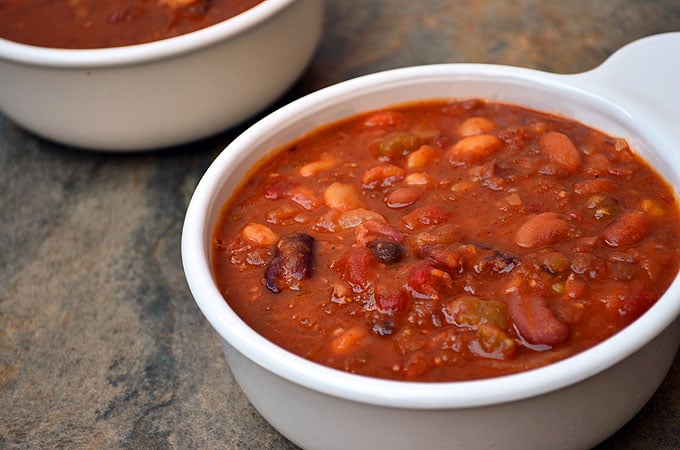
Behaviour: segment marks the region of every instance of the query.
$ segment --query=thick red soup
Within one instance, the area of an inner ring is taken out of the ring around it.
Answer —
[[[230,306],[256,331],[282,347],[318,363],[349,372],[388,379],[434,381],[480,379],[532,369],[574,355],[610,337],[641,315],[663,294],[678,272],[680,235],[677,203],[667,183],[620,139],[613,138],[577,122],[515,106],[474,100],[458,101],[432,100],[361,114],[313,131],[276,151],[251,172],[224,207],[214,233],[213,264],[220,289]]]
[[[150,42],[183,34],[212,25],[234,16],[254,6],[264,0],[0,0],[0,37],[17,42],[45,47],[78,49],[115,47]]]

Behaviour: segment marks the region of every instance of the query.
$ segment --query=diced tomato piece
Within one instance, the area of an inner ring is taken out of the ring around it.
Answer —
[[[357,287],[366,287],[369,282],[372,278],[376,262],[375,258],[371,250],[365,247],[352,247],[337,260],[333,263],[332,267],[336,270],[340,272],[342,279]]]
[[[453,288],[453,284],[450,275],[446,272],[428,263],[422,263],[413,269],[407,282],[407,286],[415,292],[417,296],[428,298],[440,297],[444,294],[448,292]]]
[[[616,284],[612,283],[610,288],[605,295],[601,299],[607,306],[611,310],[617,311],[620,316],[626,317],[626,321],[632,320],[643,314],[654,302],[659,297],[659,293],[653,288],[643,288],[644,284],[641,280],[631,280],[633,281],[621,282]]]

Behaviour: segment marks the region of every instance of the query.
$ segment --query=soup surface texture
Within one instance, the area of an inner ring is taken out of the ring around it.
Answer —
[[[453,381],[485,378],[532,369],[572,356],[610,337],[644,313],[665,291],[678,272],[680,235],[677,204],[669,185],[628,147],[626,140],[613,138],[577,122],[511,105],[472,100],[438,99],[406,104],[357,115],[312,131],[274,152],[253,169],[223,208],[214,233],[212,258],[218,285],[228,303],[245,322],[269,340],[305,358],[341,370],[380,378],[420,381]]]
[[[45,47],[79,49],[116,47],[150,42],[183,34],[212,25],[234,16],[254,6],[264,0],[0,0],[0,37],[17,42]]]

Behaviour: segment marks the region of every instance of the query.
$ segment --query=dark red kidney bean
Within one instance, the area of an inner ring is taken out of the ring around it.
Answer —
[[[277,244],[275,254],[265,270],[265,285],[271,292],[279,293],[284,286],[291,288],[296,288],[298,282],[311,276],[313,272],[313,258],[315,243],[315,239],[310,235],[303,233],[297,233],[282,237]]]
[[[551,309],[547,306],[547,300],[538,294],[527,292],[521,292],[517,289],[512,289],[508,296],[508,309],[510,317],[512,321],[523,338],[531,344],[552,346],[562,343],[568,338],[569,332],[568,326],[557,318]]]
[[[628,211],[621,214],[610,224],[603,230],[602,237],[607,244],[612,247],[617,247],[635,244],[641,240],[648,234],[649,230],[650,222],[647,216],[644,213]]]
[[[369,246],[368,246],[380,261],[386,264],[393,264],[398,262],[402,259],[404,252],[402,247],[395,242],[386,240],[373,241]]]

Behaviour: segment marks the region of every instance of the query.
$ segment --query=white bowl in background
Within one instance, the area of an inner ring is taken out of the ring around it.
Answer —
[[[143,44],[101,49],[58,49],[33,46],[0,39],[0,111],[13,121],[36,134],[61,143],[93,150],[120,151],[138,151],[177,145],[209,136],[240,123],[268,106],[289,88],[308,64],[320,39],[323,16],[323,0],[265,0],[256,6],[222,22],[188,34]]]
[[[654,393],[666,374],[680,345],[680,279],[676,279],[656,304],[635,322],[605,342],[565,360],[527,372],[483,380],[437,383],[400,382],[364,377],[324,367],[287,352],[254,332],[231,310],[216,286],[210,259],[212,232],[221,207],[252,165],[271,150],[320,125],[353,114],[411,100],[438,97],[477,97],[517,104],[578,120],[612,135],[623,137],[670,182],[676,194],[680,191],[680,153],[676,152],[680,136],[680,95],[677,89],[680,61],[668,56],[680,54],[680,32],[644,38],[623,48],[595,70],[575,75],[559,75],[514,67],[478,64],[445,64],[398,69],[360,77],[321,90],[293,102],[260,120],[237,138],[216,158],[197,186],[187,211],[182,238],[183,264],[189,287],[200,309],[219,334],[230,368],[247,397],[264,418],[291,441],[307,449],[447,449],[502,448],[506,449],[589,448],[608,437],[635,415]]]

